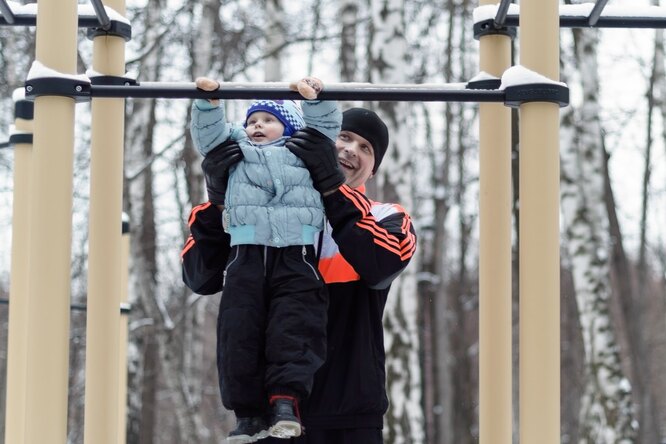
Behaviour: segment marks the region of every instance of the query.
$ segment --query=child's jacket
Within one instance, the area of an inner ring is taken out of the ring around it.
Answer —
[[[255,145],[247,136],[242,125],[227,124],[223,105],[215,107],[205,100],[195,100],[192,107],[191,131],[194,144],[204,156],[222,142],[230,138],[238,142],[245,158],[230,169],[229,184],[226,192],[223,225],[231,237],[231,245],[253,244],[277,247],[314,244],[315,234],[322,230],[324,223],[324,213],[321,195],[313,187],[310,175],[302,161],[285,147],[286,137],[261,145]],[[334,141],[340,131],[342,116],[335,101],[302,101],[303,114],[306,126],[317,130]]]

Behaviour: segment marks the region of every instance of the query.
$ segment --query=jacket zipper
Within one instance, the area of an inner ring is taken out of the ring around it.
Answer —
[[[226,281],[227,271],[234,262],[238,259],[239,255],[239,251],[240,247],[236,247],[236,254],[234,258],[229,262],[223,272],[223,283],[222,287],[224,288],[225,283]]]
[[[305,245],[303,245],[302,248],[302,255],[303,261],[312,271],[315,276],[316,279],[319,280],[319,276],[316,271],[316,270],[313,265],[308,262],[306,258],[307,251]]]

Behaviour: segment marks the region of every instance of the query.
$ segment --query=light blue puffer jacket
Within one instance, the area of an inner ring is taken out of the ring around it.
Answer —
[[[191,132],[194,144],[204,156],[215,147],[229,138],[238,141],[245,158],[231,169],[223,216],[223,225],[231,237],[231,245],[253,244],[277,247],[314,244],[315,234],[323,229],[324,213],[321,195],[313,187],[310,175],[302,161],[285,147],[287,136],[263,145],[255,145],[247,136],[242,125],[230,124],[226,122],[223,104],[215,107],[205,100],[195,100],[192,107]],[[301,101],[306,126],[316,129],[334,141],[340,131],[342,116],[335,101]]]

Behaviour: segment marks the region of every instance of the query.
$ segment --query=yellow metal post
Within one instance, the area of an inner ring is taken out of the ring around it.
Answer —
[[[559,239],[559,105],[554,103],[534,102],[520,105],[520,347],[520,443],[525,444],[556,444],[560,442],[560,322]],[[557,0],[523,0],[520,5],[520,61],[522,66],[559,82],[559,16]]]
[[[117,229],[122,212],[124,116],[124,98],[94,98],[92,102],[90,215],[89,220],[89,266],[87,314],[85,414],[84,442],[91,444],[117,444],[118,439],[119,353],[119,312],[121,289],[121,232]],[[93,70],[104,75],[121,76],[125,74],[125,40],[118,36],[101,35],[93,39]],[[105,3],[122,15],[125,11],[124,0],[109,0]]]
[[[27,346],[29,263],[28,247],[29,243],[29,228],[30,176],[32,144],[22,143],[13,146],[14,154],[14,181],[13,200],[10,296],[8,328],[8,339],[5,417],[5,443],[23,444],[25,440],[24,431],[25,425]],[[24,118],[16,117],[14,126],[17,132],[29,134],[33,133],[33,121],[31,115]],[[24,100],[16,102],[17,108],[21,102],[23,106],[31,108],[33,103]]]
[[[480,195],[479,199],[480,225],[480,268],[479,285],[480,289],[479,364],[479,434],[481,444],[510,444],[512,439],[512,415],[511,272],[511,110],[501,104],[484,103],[480,105]],[[480,70],[499,78],[511,63],[511,37],[506,35],[488,35],[480,37]],[[481,4],[495,4],[497,0],[481,0]]]
[[[68,97],[42,96],[35,99],[33,149],[29,204],[30,210],[29,244],[30,280],[29,288],[26,411],[25,432],[27,444],[65,444],[67,436],[67,409],[69,341],[70,278],[73,166],[74,126],[74,99]],[[36,59],[47,67],[64,74],[76,74],[77,0],[39,0],[36,28]]]

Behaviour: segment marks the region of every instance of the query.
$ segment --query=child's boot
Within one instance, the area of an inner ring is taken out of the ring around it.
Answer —
[[[298,402],[296,398],[289,396],[283,396],[277,395],[271,397],[270,402],[272,415],[271,420],[271,425],[269,433],[271,437],[286,439],[301,436],[302,430],[300,415],[298,409]]]
[[[237,427],[229,435],[226,441],[229,444],[243,444],[252,443],[269,436],[269,429],[267,421],[262,417],[244,417],[240,418],[237,418]]]

